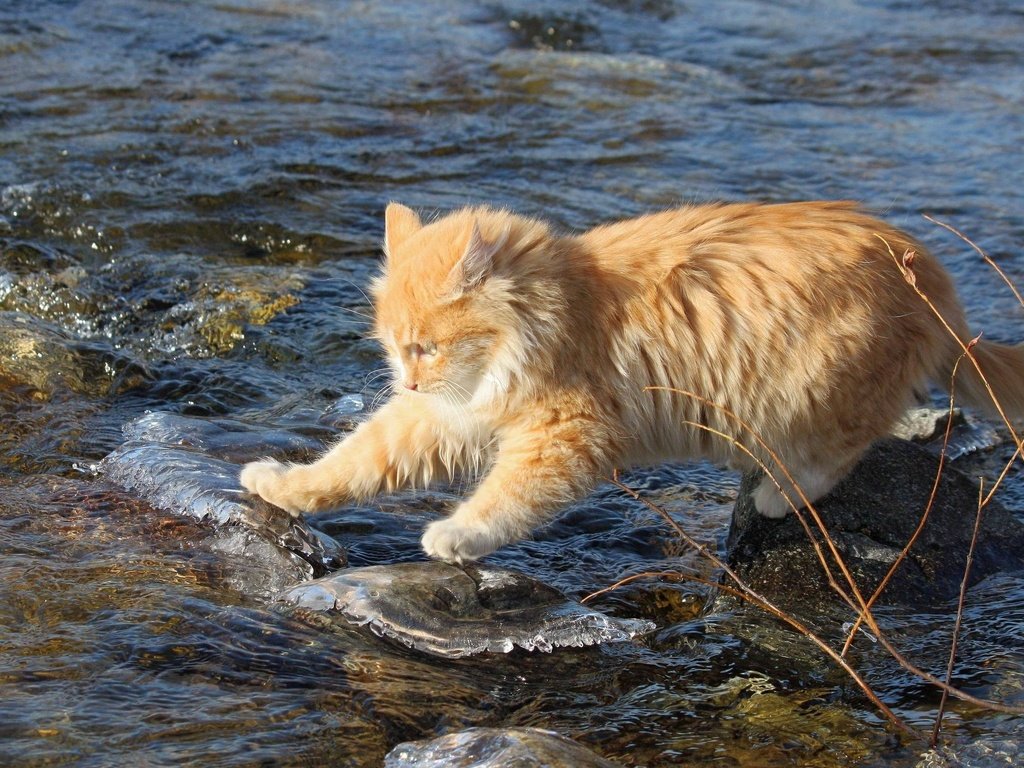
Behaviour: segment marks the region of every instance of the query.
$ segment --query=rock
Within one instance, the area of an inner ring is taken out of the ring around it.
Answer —
[[[385,768],[506,768],[512,766],[519,768],[616,768],[618,764],[604,758],[573,741],[554,732],[535,728],[472,728],[430,740],[399,744],[385,756]]]
[[[947,426],[952,422],[948,442],[945,449],[947,459],[957,459],[976,452],[990,449],[998,445],[1002,440],[997,429],[988,422],[969,419],[960,408],[955,408],[951,414],[948,408],[936,408],[924,406],[909,409],[891,431],[892,436],[926,445],[936,454],[941,450]]]
[[[66,390],[95,397],[105,397],[143,382],[148,374],[144,368],[119,352],[106,348],[102,343],[90,342],[55,324],[23,312],[0,310],[0,387],[18,386],[33,390],[34,400],[46,400],[56,392]]]
[[[1024,760],[1024,748],[1018,736],[1003,736],[983,734],[972,734],[969,741],[952,745],[938,746],[923,754],[916,768],[972,768],[1021,765]]]
[[[600,643],[625,641],[655,628],[650,621],[613,618],[568,599],[553,588],[523,574],[474,563],[461,567],[439,562],[425,562],[372,566],[349,570],[293,587],[281,596],[282,601],[315,611],[338,611],[354,624],[367,625],[376,633],[434,655],[452,658],[487,652],[510,652],[514,647],[545,651],[564,646],[587,646]]]
[[[866,598],[870,595],[913,534],[928,503],[938,466],[938,458],[920,446],[896,438],[876,442],[851,474],[815,505],[826,527]],[[728,561],[748,585],[784,609],[804,618],[835,612],[839,599],[828,585],[822,567],[801,524],[793,513],[778,521],[765,518],[755,511],[750,495],[760,477],[752,473],[743,479],[727,542]],[[880,599],[880,604],[922,606],[945,604],[958,595],[978,504],[978,485],[946,463],[934,503],[923,531]],[[1024,524],[994,501],[985,508],[971,572],[972,584],[998,571],[1024,568]],[[842,577],[829,556],[829,564],[841,585]]]
[[[0,378],[37,390],[43,396],[49,396],[54,390],[64,387],[76,392],[104,395],[108,390],[103,381],[95,382],[87,374],[85,362],[75,349],[73,336],[57,326],[23,313],[3,311],[0,315]]]
[[[891,431],[891,435],[900,439],[918,442],[926,442],[936,439],[941,439],[951,419],[950,410],[923,406],[919,406],[907,410]],[[952,413],[953,428],[966,424],[966,420],[961,409],[957,408]]]

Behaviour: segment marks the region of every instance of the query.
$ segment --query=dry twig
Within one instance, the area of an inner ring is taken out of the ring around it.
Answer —
[[[979,496],[972,537],[969,547],[959,594],[957,612],[952,635],[950,653],[947,666],[945,682],[949,686],[952,677],[968,583],[984,507],[983,496],[983,480],[979,477]],[[948,697],[947,691],[943,690],[941,699],[932,733],[931,742],[933,748],[937,743],[943,716]]]

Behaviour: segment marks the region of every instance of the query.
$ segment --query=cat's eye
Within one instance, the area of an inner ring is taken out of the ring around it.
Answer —
[[[433,356],[437,354],[438,349],[436,343],[432,342],[424,342],[410,344],[407,349],[410,356],[417,358],[423,356]]]

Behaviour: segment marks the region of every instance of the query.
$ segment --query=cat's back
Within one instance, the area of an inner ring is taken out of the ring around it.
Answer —
[[[944,270],[923,247],[906,234],[861,210],[854,202],[822,201],[773,204],[745,203],[692,205],[600,226],[579,237],[612,301],[649,303],[654,293],[683,294],[720,301],[742,315],[774,308],[792,318],[792,312],[815,314],[824,308],[829,316],[845,310],[857,314],[878,312],[886,316],[905,310],[912,291],[900,272],[897,262],[908,249],[916,253],[915,267],[921,284],[952,310],[953,289]]]
[[[603,292],[605,322],[601,324],[622,397],[651,405],[637,431],[649,430],[649,444],[680,448],[668,427],[696,414],[676,410],[679,398],[634,395],[637,384],[695,391],[741,415],[761,432],[784,442],[828,417],[858,419],[863,405],[878,391],[877,381],[891,381],[893,408],[901,408],[912,383],[938,368],[949,341],[902,275],[897,262],[908,249],[914,250],[917,281],[951,318],[963,317],[947,274],[912,238],[844,201],[777,204],[729,204],[690,206],[599,227],[580,237]],[[894,373],[892,360],[898,360],[902,372]],[[732,426],[724,421],[716,426],[727,431]]]
[[[864,250],[875,251],[887,241],[896,249],[908,245],[908,238],[880,220],[865,213],[855,203],[844,201],[817,201],[774,204],[746,203],[726,203],[691,205],[598,226],[579,237],[601,269],[639,275],[661,275],[682,265],[712,260],[741,263],[755,259],[780,269],[790,262],[804,263],[826,261],[838,267],[862,263]]]

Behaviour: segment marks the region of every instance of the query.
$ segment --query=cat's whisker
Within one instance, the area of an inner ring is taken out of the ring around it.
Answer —
[[[369,409],[371,412],[377,409],[377,408],[383,400],[389,399],[394,392],[394,383],[389,381],[374,396],[371,401]]]
[[[376,410],[382,406],[382,404],[391,398],[393,394],[393,392],[389,390],[381,390],[371,403],[371,410]]]
[[[374,316],[365,312],[353,308],[337,305],[334,309],[354,315],[365,320],[368,325],[373,323],[375,320]]]
[[[453,381],[446,380],[444,383],[453,398],[452,403],[456,405],[455,397],[458,396],[461,401],[458,405],[466,406],[472,399],[472,394],[465,386]]]
[[[364,377],[364,383],[368,385],[381,377],[390,375],[392,372],[390,368],[383,368],[372,371]]]
[[[348,278],[337,275],[330,275],[332,276],[320,277],[317,280],[318,283],[323,284],[334,282],[342,283],[357,290],[369,306],[374,303],[359,284]]]

